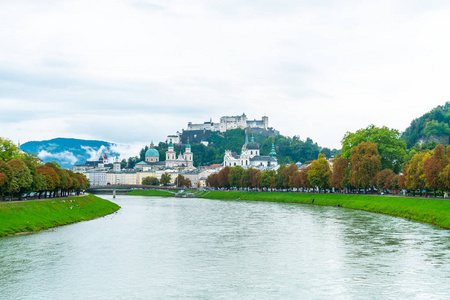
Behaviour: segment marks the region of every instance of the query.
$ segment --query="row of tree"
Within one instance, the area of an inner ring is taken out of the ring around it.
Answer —
[[[23,194],[35,193],[39,199],[44,194],[53,197],[59,195],[63,196],[73,192],[78,194],[90,185],[85,176],[79,173],[75,173],[70,170],[61,168],[58,164],[49,162],[44,165],[41,160],[34,155],[20,151],[11,141],[0,138],[0,195],[3,200],[8,195],[11,199],[17,196],[20,200]]]
[[[344,153],[332,160],[332,167],[323,154],[319,154],[318,158],[308,165],[299,170],[297,164],[281,165],[277,171],[273,170],[260,171],[252,168],[246,170],[239,166],[235,167],[226,167],[216,174],[209,175],[207,182],[210,187],[237,188],[243,187],[248,188],[291,188],[323,190],[333,188],[337,191],[368,190],[381,192],[385,190],[396,191],[403,189],[410,190],[414,195],[418,190],[421,195],[423,191],[446,191],[450,190],[450,146],[445,149],[443,145],[439,144],[432,150],[427,150],[409,154],[409,158],[406,162],[402,173],[397,175],[394,171],[397,167],[396,163],[390,162],[388,157],[380,155],[378,150],[380,146],[372,142],[362,142],[351,148],[348,155],[349,159],[345,158]],[[383,159],[387,167],[383,168]]]
[[[159,180],[155,177],[147,177],[143,178],[142,184],[144,185],[148,185],[157,186],[162,185],[166,186],[170,185],[171,181],[171,174],[167,173],[163,173],[161,177],[161,180]],[[190,179],[183,176],[183,175],[179,174],[175,179],[174,183],[176,187],[184,187],[189,188],[193,185]]]
[[[437,191],[450,191],[450,146],[444,147],[443,145],[439,144],[432,150],[421,151],[413,154],[409,162],[405,167],[401,179],[401,186],[408,189],[414,193],[418,190],[422,194],[423,191],[433,191],[435,196]]]

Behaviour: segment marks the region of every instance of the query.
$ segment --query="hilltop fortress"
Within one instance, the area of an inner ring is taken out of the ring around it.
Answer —
[[[182,133],[178,132],[174,135],[170,135],[167,137],[167,141],[171,140],[176,144],[180,143],[185,144],[188,139],[193,142],[198,143],[202,142],[205,143],[207,139],[212,132],[218,132],[223,133],[229,130],[237,129],[239,128],[245,130],[247,134],[262,134],[266,136],[272,136],[277,135],[280,133],[269,126],[269,119],[267,116],[263,116],[260,120],[249,120],[244,112],[242,115],[236,116],[222,116],[219,123],[214,123],[211,118],[210,121],[198,124],[188,123],[187,129],[183,129]]]
[[[215,123],[211,121],[200,124],[192,124],[192,122],[189,122],[186,131],[205,130],[225,132],[228,130],[236,129],[238,128],[245,129],[249,127],[252,128],[259,128],[267,130],[268,128],[268,116],[263,116],[261,120],[248,120],[245,113],[240,116],[225,116],[221,117],[219,123]]]

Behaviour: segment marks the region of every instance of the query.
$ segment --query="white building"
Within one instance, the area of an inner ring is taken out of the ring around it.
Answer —
[[[171,139],[168,147],[168,151],[166,152],[166,156],[165,167],[167,168],[182,167],[189,168],[193,168],[193,154],[191,151],[191,147],[189,143],[189,138],[188,140],[185,149],[184,155],[180,153],[177,157],[175,150],[174,152],[174,146]]]
[[[194,124],[189,121],[186,131],[202,130],[226,132],[225,131],[239,128],[243,129],[250,128],[259,128],[267,130],[269,127],[268,120],[268,116],[263,116],[261,120],[248,120],[245,113],[239,116],[225,116],[221,117],[219,123],[215,123],[211,120],[202,124]]]
[[[248,138],[246,135],[246,141],[242,148],[241,155],[237,155],[236,153],[232,153],[230,150],[226,150],[224,158],[223,166],[230,166],[228,167],[240,166],[246,168],[252,167],[259,169],[278,169],[278,164],[274,145],[272,143],[272,149],[269,156],[261,156],[259,146],[254,140],[253,135],[250,143],[248,142]]]
[[[178,144],[181,143],[181,133],[177,131],[177,133],[173,135],[168,135],[166,141],[166,143],[169,143],[171,139],[174,144]]]
[[[107,171],[100,171],[90,170],[84,173],[86,177],[89,181],[91,186],[103,186],[107,184]]]

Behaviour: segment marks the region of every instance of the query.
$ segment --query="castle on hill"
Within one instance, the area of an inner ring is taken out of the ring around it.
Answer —
[[[241,115],[235,116],[222,116],[217,124],[211,120],[203,123],[197,124],[190,122],[188,124],[187,129],[183,129],[181,133],[177,132],[176,134],[167,136],[166,142],[172,141],[176,144],[185,144],[188,139],[195,143],[205,143],[209,136],[213,132],[218,132],[223,133],[229,130],[237,129],[241,129],[245,130],[247,134],[261,134],[267,136],[275,136],[279,134],[279,132],[269,126],[269,119],[267,116],[263,116],[260,120],[253,119],[253,120],[248,119],[245,113]]]
[[[202,124],[194,124],[191,122],[189,122],[186,131],[204,130],[225,132],[229,130],[240,128],[242,129],[251,128],[259,128],[267,130],[269,128],[268,124],[269,121],[267,116],[263,116],[261,120],[249,120],[244,112],[241,116],[225,116],[221,117],[219,123],[215,123],[211,120]]]

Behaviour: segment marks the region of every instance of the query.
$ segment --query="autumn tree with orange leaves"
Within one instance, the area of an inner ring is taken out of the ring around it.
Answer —
[[[378,155],[377,145],[371,142],[363,142],[354,147],[351,151],[351,162],[352,166],[351,177],[352,183],[356,188],[360,188],[365,190],[370,187],[372,180],[375,176],[381,169],[381,158],[379,154]]]

